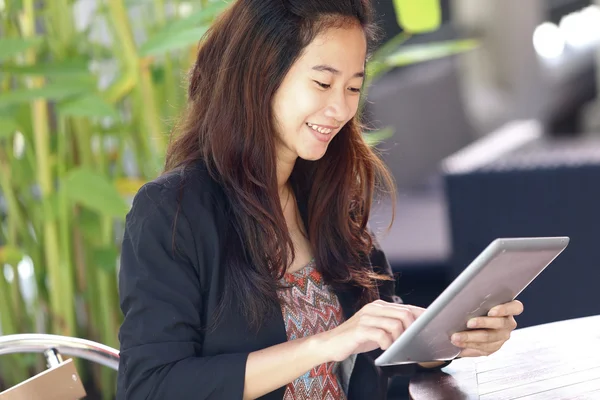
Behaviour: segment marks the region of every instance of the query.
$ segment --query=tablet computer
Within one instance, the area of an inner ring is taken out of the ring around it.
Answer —
[[[450,338],[454,333],[467,330],[467,321],[474,317],[485,316],[494,306],[512,301],[565,249],[569,242],[569,237],[541,237],[537,238],[510,238],[496,239],[450,284],[397,340],[374,361],[376,365],[381,366],[434,361],[449,361],[459,355],[461,349],[452,344]]]

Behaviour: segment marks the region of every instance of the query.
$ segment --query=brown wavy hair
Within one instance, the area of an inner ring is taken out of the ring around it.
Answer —
[[[237,296],[243,313],[252,324],[260,325],[277,299],[277,284],[294,258],[294,249],[281,208],[276,177],[276,126],[272,103],[275,93],[292,65],[300,56],[304,48],[321,32],[329,28],[358,24],[363,28],[370,46],[375,38],[371,6],[369,0],[237,0],[217,19],[200,43],[196,61],[190,72],[187,109],[174,132],[167,154],[165,171],[188,166],[201,160],[207,167],[212,177],[220,183],[228,198],[232,221],[231,233],[242,253],[237,255],[228,247],[227,275],[223,298]],[[378,287],[382,280],[389,280],[390,276],[374,273],[369,266],[368,255],[374,245],[367,224],[376,187],[394,195],[394,185],[388,170],[363,139],[358,117],[353,117],[332,140],[325,155],[318,161],[298,160],[290,178],[295,193],[307,206],[307,234],[313,249],[316,265],[328,283],[339,289],[351,287],[359,292],[360,303],[365,304],[378,298]]]

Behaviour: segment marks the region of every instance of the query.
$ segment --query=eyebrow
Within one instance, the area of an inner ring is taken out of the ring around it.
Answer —
[[[333,74],[334,75],[340,75],[341,73],[340,71],[328,65],[318,65],[311,68],[314,70],[322,72],[329,72]],[[364,71],[360,71],[362,72],[357,72],[353,77],[363,78],[365,75]]]

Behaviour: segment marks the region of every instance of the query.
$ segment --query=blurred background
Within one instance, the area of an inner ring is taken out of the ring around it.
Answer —
[[[518,321],[521,327],[600,313],[600,104],[597,99],[600,32],[600,0],[374,0],[383,38],[368,64],[368,79],[362,108],[366,139],[376,148],[393,173],[398,187],[395,224],[387,231],[392,205],[385,197],[374,208],[371,222],[398,278],[398,293],[406,303],[427,306],[484,247],[497,237],[571,236],[571,245],[520,297],[527,309]],[[0,0],[0,335],[40,332],[90,339],[118,349],[117,331],[121,320],[116,283],[124,217],[138,188],[160,174],[168,134],[185,104],[186,72],[195,58],[197,41],[228,3],[220,0]],[[42,355],[0,355],[0,392],[46,368]],[[90,398],[113,398],[116,373],[78,360],[77,366]]]

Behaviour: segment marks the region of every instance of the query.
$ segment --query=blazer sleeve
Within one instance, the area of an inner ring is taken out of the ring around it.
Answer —
[[[372,233],[373,239],[373,248],[369,258],[374,271],[378,273],[394,277],[391,267],[382,249]],[[410,364],[393,366],[381,367],[384,374],[389,376],[398,375],[411,375],[417,372],[438,371],[451,363],[449,361],[434,368],[424,368],[417,364]],[[380,299],[389,302],[403,304],[402,300],[395,292],[395,279],[390,281],[384,281],[380,283],[379,290]],[[379,351],[378,356],[383,351]]]
[[[139,400],[146,399],[231,399],[243,397],[247,353],[218,355],[209,357],[202,357],[202,304],[200,271],[205,265],[194,265],[193,260],[202,260],[208,258],[202,253],[210,250],[202,247],[214,247],[216,231],[212,215],[200,204],[194,213],[198,212],[206,223],[202,223],[198,234],[204,237],[194,241],[189,222],[182,212],[177,212],[176,196],[163,186],[156,183],[149,183],[140,189],[126,218],[119,276],[120,306],[125,318],[119,333],[121,348],[117,388],[117,399]]]

